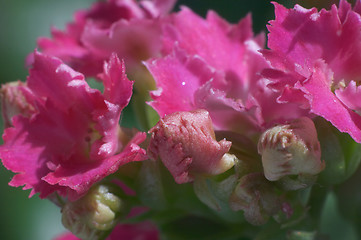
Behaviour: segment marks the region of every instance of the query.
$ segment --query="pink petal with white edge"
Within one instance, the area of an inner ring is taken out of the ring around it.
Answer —
[[[108,29],[102,29],[89,23],[84,30],[81,40],[92,55],[98,56],[101,59],[106,59],[114,52],[126,60],[127,68],[132,68],[135,64],[139,64],[141,60],[145,60],[159,53],[161,49],[160,37],[161,35],[160,20],[142,19],[135,19],[131,21],[121,20],[115,23]]]
[[[346,88],[342,89],[336,89],[335,93],[338,99],[345,105],[349,108],[355,111],[360,111],[361,109],[361,86],[357,86],[356,82],[355,81],[351,81]]]
[[[187,56],[183,51],[176,47],[173,53],[163,58],[147,61],[145,64],[148,69],[156,81],[158,90],[151,92],[151,96],[154,101],[149,103],[158,113],[161,116],[174,112],[181,111],[188,111],[194,109],[194,93],[201,85],[211,79],[215,75],[214,70],[207,65],[203,60],[195,56]]]
[[[67,62],[72,60],[72,58],[81,58],[87,55],[87,50],[83,46],[79,45],[77,40],[76,35],[80,36],[79,32],[78,34],[71,33],[66,33],[52,27],[51,32],[53,39],[43,38],[38,38],[38,44],[41,49],[47,54],[56,56],[62,59]],[[31,65],[31,62],[27,64]]]
[[[195,104],[197,108],[207,109],[212,119],[212,121],[216,130],[231,130],[235,132],[250,132],[252,133],[260,131],[259,123],[254,114],[255,109],[251,107],[250,108],[246,108],[241,101],[236,100],[231,98],[227,98],[226,93],[217,89],[212,86],[212,81],[209,81],[202,86],[196,91],[194,96],[195,100]]]
[[[34,62],[33,67],[30,71],[30,74],[27,80],[28,87],[40,98],[46,98],[51,100],[54,105],[62,111],[66,111],[70,107],[75,105],[78,108],[85,112],[90,112],[97,104],[102,102],[101,92],[95,89],[91,89],[86,82],[84,76],[80,73],[75,71],[65,64],[59,59],[45,55],[36,51],[34,54]]]
[[[187,8],[183,7],[180,12],[171,16],[171,23],[164,27],[164,51],[170,54],[160,59],[147,63],[148,68],[157,82],[158,90],[151,93],[154,102],[149,103],[156,109],[161,116],[178,111],[188,111],[192,109],[206,109],[212,117],[214,125],[217,130],[230,130],[240,132],[248,131],[255,133],[275,123],[282,122],[292,118],[301,116],[305,113],[305,109],[300,109],[297,104],[289,103],[285,104],[277,101],[279,94],[274,89],[270,89],[267,81],[259,73],[266,68],[270,68],[269,64],[260,52],[263,34],[254,38],[251,26],[251,17],[247,16],[236,25],[230,24],[213,12],[209,11],[205,20]],[[200,69],[196,71],[185,65],[185,61],[174,52],[174,47],[178,52],[182,52],[186,59],[199,59],[199,62],[203,62],[203,69],[208,69],[213,73],[204,78],[204,74]],[[181,96],[179,89],[183,89],[180,83],[187,85],[189,81],[195,84],[190,88],[186,89]],[[281,62],[281,56],[276,58]],[[181,75],[187,72],[191,75]],[[161,64],[166,62],[170,65]]]
[[[112,54],[110,60],[104,64],[104,72],[98,76],[103,81],[104,87],[104,100],[106,107],[93,112],[93,119],[96,123],[95,128],[104,138],[97,140],[93,144],[91,152],[91,156],[94,158],[104,158],[111,155],[124,146],[118,146],[118,136],[119,124],[118,124],[121,112],[128,104],[132,95],[133,82],[128,79],[125,73],[124,61],[120,62],[116,55],[117,54]]]
[[[339,9],[333,4],[331,10],[327,11],[323,9],[319,13],[315,7],[309,10],[297,5],[292,9],[288,9],[274,2],[276,19],[270,22],[269,31],[270,31],[268,45],[271,50],[277,51],[286,54],[288,59],[300,65],[305,69],[312,68],[314,62],[321,58],[328,64],[334,73],[335,81],[342,79],[350,80],[360,75],[361,71],[359,67],[361,63],[361,34],[359,30],[361,26],[361,19],[359,14],[351,10],[349,3],[343,0],[341,0]]]
[[[104,61],[109,58],[112,52],[118,53],[118,55],[127,60],[127,66],[135,63],[130,61],[145,59],[140,50],[147,50],[147,59],[151,53],[159,51],[160,33],[159,22],[159,17],[164,15],[174,7],[175,0],[156,0],[148,1],[120,0],[108,0],[95,3],[88,9],[77,11],[74,16],[74,21],[68,24],[64,31],[52,29],[52,38],[47,38],[43,37],[38,39],[38,44],[42,51],[46,54],[61,58],[66,64],[88,76],[94,77],[102,71],[102,66]],[[31,65],[33,61],[30,55],[26,64]]]
[[[66,166],[64,167],[60,165],[54,172],[51,172],[44,177],[42,179],[52,185],[56,185],[68,187],[75,191],[71,194],[67,195],[71,201],[78,199],[82,195],[86,193],[91,186],[105,177],[117,171],[119,167],[127,163],[137,161],[142,161],[147,159],[145,150],[141,148],[137,145],[144,141],[146,137],[146,133],[138,133],[122,150],[122,152],[113,156],[101,160],[96,162],[90,162],[86,164],[80,164],[76,166]]]
[[[100,74],[99,78],[102,79],[104,86],[104,92],[103,94],[106,100],[112,103],[119,105],[122,110],[129,102],[132,94],[132,90],[133,82],[129,81],[125,73],[125,66],[124,61],[120,62],[116,54],[113,53],[110,58],[110,61],[104,64],[104,70],[103,74]]]
[[[361,143],[361,116],[357,114],[350,109],[346,106],[338,99],[336,95],[332,93],[330,83],[331,85],[332,73],[324,63],[319,61],[315,65],[314,72],[312,76],[299,86],[300,89],[305,92],[305,96],[310,102],[311,112],[324,118],[332,123],[339,131],[343,132],[347,132],[357,142]]]
[[[248,70],[254,66],[248,66],[248,61],[253,61],[253,56],[248,56],[247,51],[251,51],[251,47],[256,53],[261,47],[258,43],[262,37],[257,37],[257,42],[252,38],[253,34],[251,24],[251,16],[249,15],[243,19],[237,24],[230,24],[212,11],[208,11],[206,20],[199,16],[186,7],[182,7],[181,11],[171,16],[170,20],[171,22],[168,26],[164,27],[164,44],[165,52],[169,53],[172,51],[174,44],[178,44],[180,49],[184,49],[187,54],[191,56],[195,55],[204,60],[210,66],[218,70],[222,70],[228,79],[229,89],[234,92],[242,93],[253,82],[251,78],[253,73],[252,70]],[[257,61],[257,63],[267,65],[266,61]]]
[[[140,1],[141,6],[146,10],[148,11],[150,16],[154,18],[165,15],[173,9],[175,5],[177,0],[151,0],[153,1],[146,0],[142,0],[144,1]]]
[[[172,27],[165,32],[164,37],[166,41],[170,44],[170,49],[172,49],[172,43],[178,42],[179,46],[187,51],[189,55],[197,54],[211,65],[218,68],[225,69],[241,65],[243,47],[240,43],[246,39],[252,37],[252,33],[250,25],[250,16],[246,17],[239,26],[230,24],[220,17],[213,11],[209,11],[206,20],[196,14],[186,7],[182,7],[181,11],[171,17]],[[214,56],[215,53],[217,57]]]
[[[30,197],[36,193],[41,192],[40,197],[44,198],[56,190],[62,195],[66,194],[65,188],[58,186],[52,186],[41,180],[41,177],[51,172],[46,164],[54,159],[47,155],[46,144],[44,147],[44,142],[36,136],[33,136],[34,132],[29,131],[30,125],[29,120],[19,116],[12,119],[14,127],[5,129],[3,137],[4,145],[0,146],[0,157],[4,166],[15,173],[17,173],[8,185],[16,187],[23,186],[24,191],[31,188]],[[48,139],[50,144],[58,144],[60,141],[53,138]],[[42,131],[47,131],[43,127]]]
[[[302,97],[298,90],[303,91],[305,99],[309,102],[309,109],[311,113],[322,117],[329,121],[342,132],[348,132],[356,142],[361,142],[361,117],[353,111],[359,108],[357,101],[358,95],[353,80],[358,80],[361,73],[360,69],[361,59],[361,35],[360,31],[361,23],[360,15],[351,9],[351,5],[344,0],[341,0],[338,8],[334,4],[329,11],[323,9],[319,12],[315,8],[308,10],[296,5],[292,10],[275,3],[276,13],[276,19],[270,22],[269,46],[271,50],[263,52],[264,56],[271,62],[272,66],[283,72],[283,76],[274,77],[271,86],[283,93],[278,100],[285,102],[303,103]],[[331,89],[341,87],[345,84],[349,87],[336,90],[334,95]],[[302,104],[302,107],[307,107],[307,104]]]

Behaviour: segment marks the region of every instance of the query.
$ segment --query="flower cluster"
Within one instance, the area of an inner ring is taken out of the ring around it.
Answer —
[[[5,128],[0,154],[4,166],[15,174],[9,185],[31,190],[30,197],[39,192],[40,198],[47,198],[61,207],[63,225],[70,231],[56,239],[155,239],[176,237],[185,222],[199,224],[198,228],[215,226],[216,235],[201,235],[205,239],[237,239],[254,231],[254,227],[272,222],[294,235],[300,229],[314,232],[308,236],[314,237],[318,230],[302,224],[313,217],[308,210],[313,198],[311,192],[316,185],[327,186],[344,181],[351,176],[360,163],[361,141],[361,90],[358,82],[361,76],[361,0],[353,7],[344,0],[329,10],[306,9],[297,5],[291,10],[275,2],[275,19],[269,22],[268,49],[265,34],[253,34],[250,14],[235,24],[229,23],[212,10],[203,18],[185,6],[171,13],[176,0],[108,0],[94,3],[90,9],[78,11],[64,31],[52,29],[52,38],[40,38],[38,42],[39,49],[28,55],[29,75],[25,82],[15,82],[2,85],[0,94]],[[141,129],[130,129],[123,126],[121,119],[128,104],[135,109],[134,121],[141,123]],[[90,81],[96,81],[101,89],[90,87]]]

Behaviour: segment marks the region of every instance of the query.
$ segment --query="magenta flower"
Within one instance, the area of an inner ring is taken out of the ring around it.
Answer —
[[[132,93],[132,82],[128,80],[125,74],[124,63],[120,62],[116,55],[112,55],[110,61],[104,65],[104,72],[100,76],[104,85],[104,93],[89,87],[83,75],[64,64],[59,59],[34,52],[34,64],[27,81],[27,89],[32,95],[32,100],[35,104],[37,110],[29,116],[19,115],[12,118],[13,127],[7,128],[3,136],[4,145],[0,147],[0,157],[5,167],[13,172],[17,173],[9,184],[15,187],[25,185],[23,189],[31,189],[30,197],[39,192],[42,199],[55,191],[63,196],[68,196],[70,200],[74,200],[85,194],[92,184],[113,173],[123,164],[133,161],[145,160],[145,151],[138,146],[145,138],[145,133],[138,133],[126,144],[121,143],[120,138],[122,133],[118,123],[122,109],[128,104]]]
[[[58,57],[76,70],[81,72],[88,76],[96,76],[102,69],[103,62],[110,57],[111,53],[116,52],[118,55],[126,60],[127,68],[133,68],[135,64],[139,64],[140,60],[144,60],[159,53],[161,46],[160,40],[162,16],[172,9],[176,0],[145,0],[141,1],[133,0],[106,0],[108,1],[97,2],[88,10],[82,10],[75,13],[74,22],[68,24],[65,31],[61,31],[56,29],[52,29],[52,38],[40,38],[38,44],[44,53]]]
[[[107,240],[112,240],[127,239],[131,240],[135,239],[148,240],[157,240],[161,237],[159,237],[159,232],[155,225],[151,222],[148,221],[135,224],[119,224],[113,229],[111,233],[106,239]],[[55,238],[54,240],[80,240],[76,236],[71,233],[65,233]]]
[[[263,52],[264,56],[270,61],[274,69],[266,70],[263,74],[273,82],[269,86],[279,92],[278,102],[295,103],[314,115],[320,116],[329,121],[342,132],[347,132],[356,142],[361,142],[361,117],[358,113],[361,109],[361,99],[359,81],[361,74],[361,22],[360,14],[361,6],[359,0],[353,9],[345,0],[341,0],[338,8],[334,4],[329,11],[323,9],[319,12],[314,8],[308,10],[296,5],[292,10],[275,3],[275,13],[276,17],[274,21],[270,21],[268,46],[271,50]]]
[[[179,111],[188,111],[196,109],[204,109],[209,112],[216,130],[229,130],[241,132],[257,133],[276,122],[280,122],[297,117],[303,112],[293,104],[281,104],[276,102],[276,96],[274,91],[266,87],[268,81],[258,74],[262,69],[270,67],[259,51],[264,43],[264,35],[254,37],[251,28],[251,18],[248,16],[235,25],[230,24],[213,12],[209,11],[205,20],[183,6],[179,13],[171,15],[170,23],[164,27],[164,50],[170,54],[162,58],[147,61],[146,65],[155,79],[158,89],[150,94],[153,100],[150,104],[162,117],[168,114]]]

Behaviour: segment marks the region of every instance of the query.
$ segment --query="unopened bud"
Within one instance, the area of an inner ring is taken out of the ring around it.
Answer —
[[[276,181],[288,175],[298,175],[311,176],[316,175],[324,169],[325,165],[321,158],[320,144],[317,138],[317,133],[313,121],[305,116],[286,125],[276,126],[264,132],[260,138],[258,145],[258,151],[262,156],[262,161],[265,177],[271,181]]]
[[[282,203],[276,192],[276,190],[272,183],[265,179],[262,173],[252,173],[244,176],[240,179],[238,184],[231,195],[229,201],[230,207],[233,211],[243,210],[244,212],[245,219],[249,222],[254,225],[260,225],[264,224],[268,221],[269,217],[274,215],[279,212],[282,208]]]
[[[65,227],[78,237],[84,239],[98,239],[102,232],[110,229],[115,226],[117,214],[120,212],[122,205],[122,201],[117,196],[110,192],[108,188],[102,184],[93,188],[82,198],[74,202],[69,202],[62,208],[62,222]]]
[[[31,97],[30,90],[27,88],[25,83],[19,81],[7,83],[3,85],[0,90],[1,105],[2,111],[2,116],[4,120],[4,126],[7,127],[13,126],[11,121],[12,117],[21,114],[26,117],[28,117],[35,112],[35,108],[32,102]]]
[[[156,126],[149,131],[152,135],[148,151],[149,155],[155,159],[159,157],[178,183],[183,183],[193,181],[196,175],[216,175],[224,172],[233,167],[235,159],[226,154],[229,150],[232,143],[224,139],[218,142],[216,141],[211,118],[206,110],[197,110],[188,112],[177,112],[166,116],[159,121]]]

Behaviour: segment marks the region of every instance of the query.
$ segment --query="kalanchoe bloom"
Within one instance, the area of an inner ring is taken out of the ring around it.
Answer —
[[[158,89],[150,93],[153,100],[150,104],[158,113],[162,117],[167,114],[179,111],[188,111],[196,109],[205,109],[210,113],[216,130],[228,130],[240,132],[258,133],[265,127],[271,126],[273,122],[285,121],[299,116],[302,112],[299,108],[295,108],[293,104],[286,105],[277,103],[275,93],[270,89],[266,87],[267,81],[258,74],[262,69],[270,67],[268,63],[258,51],[262,48],[264,41],[264,35],[254,37],[251,27],[251,17],[247,16],[238,23],[234,25],[227,22],[212,11],[208,12],[206,19],[200,17],[184,6],[179,13],[171,15],[169,24],[164,27],[164,51],[170,53],[164,57],[147,61],[146,65],[156,81]]]
[[[23,189],[32,189],[30,196],[40,192],[40,198],[45,198],[52,193],[56,192],[73,200],[86,193],[92,184],[113,173],[122,165],[132,161],[144,160],[146,152],[137,145],[145,139],[145,133],[138,133],[126,145],[120,142],[122,132],[118,124],[122,109],[128,104],[132,93],[132,82],[126,78],[124,66],[114,54],[104,66],[104,73],[99,77],[103,80],[104,88],[104,93],[89,87],[82,74],[73,70],[58,59],[34,52],[35,59],[33,67],[27,80],[27,90],[31,93],[38,112],[19,115],[13,117],[13,127],[7,128],[3,136],[4,145],[0,147],[0,157],[5,167],[13,172],[17,173],[10,182],[10,186],[20,186],[25,185]]]
[[[262,161],[265,177],[271,181],[276,181],[285,176],[292,175],[316,175],[322,171],[325,165],[323,161],[321,161],[321,153],[320,144],[317,138],[317,133],[314,124],[310,118],[303,117],[294,121],[289,124],[276,126],[264,132],[259,140],[258,146],[258,150],[262,157]]]
[[[81,72],[88,76],[94,76],[101,71],[103,61],[109,58],[112,52],[116,52],[122,58],[126,60],[127,68],[132,69],[135,64],[140,64],[140,60],[144,60],[159,53],[161,46],[160,40],[162,16],[172,9],[176,0],[108,0],[106,1],[97,2],[88,10],[82,10],[75,13],[74,22],[68,24],[65,31],[61,31],[56,29],[52,29],[52,39],[40,38],[38,44],[42,51],[47,54],[59,57],[66,63],[76,70]]]
[[[12,82],[2,85],[0,92],[1,105],[2,115],[4,122],[4,127],[6,128],[12,126],[12,117],[20,114],[26,117],[31,117],[29,116],[36,112],[36,106],[33,99],[32,94],[27,88],[25,83],[18,81]]]
[[[193,180],[196,175],[213,175],[222,173],[230,168],[234,165],[234,161],[232,157],[228,157],[226,153],[228,152],[232,143],[224,139],[218,142],[216,141],[211,119],[208,112],[204,110],[196,110],[189,112],[177,112],[164,117],[149,131],[152,135],[148,150],[149,155],[154,159],[160,158],[178,183],[185,183]]]
[[[361,2],[358,0],[353,10],[347,1],[341,0],[338,7],[334,4],[329,11],[323,9],[318,12],[316,8],[306,9],[297,4],[292,10],[275,3],[275,20],[270,21],[268,46],[271,50],[263,52],[264,56],[269,60],[274,68],[264,72],[264,76],[268,77],[272,82],[269,86],[279,92],[279,101],[286,103],[295,103],[314,114],[322,117],[332,123],[339,131],[348,133],[356,142],[361,142],[361,117],[359,113],[361,109],[361,99],[359,82],[361,78],[361,20],[360,16],[361,10]]]
[[[74,202],[68,202],[62,209],[62,222],[65,227],[77,236],[83,239],[94,240],[98,239],[107,230],[109,230],[115,226],[117,218],[122,210],[123,204],[120,198],[110,192],[108,187],[104,185],[99,185],[94,187],[82,198]]]
[[[106,239],[107,240],[115,240],[126,239],[133,240],[137,239],[146,240],[156,240],[160,239],[159,234],[159,232],[157,228],[152,222],[146,221],[147,222],[143,222],[135,224],[119,224],[113,229],[111,233]],[[65,233],[58,237],[53,240],[80,240],[79,238],[74,235],[70,233]]]

